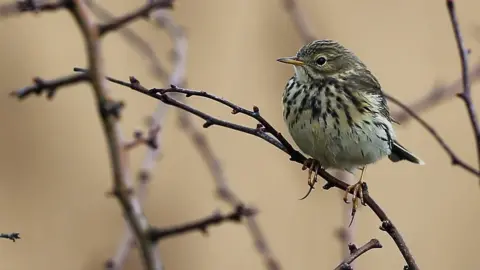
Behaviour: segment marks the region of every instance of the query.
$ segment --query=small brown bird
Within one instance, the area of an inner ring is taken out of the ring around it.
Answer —
[[[392,125],[393,120],[390,116],[389,109],[380,84],[359,58],[340,44],[331,40],[316,40],[302,47],[294,57],[279,58],[277,61],[293,65],[295,73],[286,85],[283,95],[283,116],[291,135],[298,146],[303,152],[312,157],[305,162],[304,168],[309,167],[308,181],[310,186],[314,184],[319,169],[342,169],[352,173],[357,168],[361,169],[362,173],[358,182],[347,189],[344,198],[347,202],[347,195],[353,189],[355,208],[359,197],[363,204],[363,195],[360,189],[364,170],[366,165],[371,164],[386,156],[394,162],[405,160],[418,164],[425,164],[421,160],[398,143]]]

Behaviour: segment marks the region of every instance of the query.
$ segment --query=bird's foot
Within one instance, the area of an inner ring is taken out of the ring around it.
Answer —
[[[310,193],[314,188],[315,185],[317,181],[318,175],[319,170],[322,168],[320,163],[318,161],[311,158],[308,158],[304,163],[302,169],[302,170],[306,170],[308,167],[308,182],[307,182],[310,188],[306,195],[299,200],[301,200],[305,199]]]
[[[349,193],[351,192],[353,196],[352,199],[352,210],[351,214],[352,218],[349,227],[352,223],[358,207],[359,202],[359,200],[362,205],[366,205],[364,200],[363,191],[363,177],[365,169],[365,167],[361,167],[362,172],[359,180],[356,184],[352,185],[351,185],[346,188],[343,200],[348,204],[349,203],[348,198]]]

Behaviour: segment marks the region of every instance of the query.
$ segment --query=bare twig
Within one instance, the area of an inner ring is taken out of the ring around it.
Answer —
[[[70,75],[46,82],[42,79],[36,76],[33,80],[34,84],[32,86],[28,86],[11,92],[10,95],[22,99],[29,96],[31,94],[35,94],[39,95],[44,92],[47,92],[47,98],[53,98],[58,88],[72,84],[75,84],[82,81],[88,81],[88,77],[86,73],[79,73]]]
[[[411,103],[408,106],[412,111],[418,114],[433,108],[440,103],[445,100],[452,97],[462,91],[462,78],[460,78],[451,83],[446,85],[442,85],[435,87],[423,97],[418,100]],[[392,113],[392,117],[398,122],[403,124],[407,122],[412,119],[409,113],[403,110],[399,110]],[[480,80],[480,63],[477,63],[471,70],[469,73],[472,83],[476,81]]]
[[[167,89],[148,89],[143,86],[133,77],[130,78],[130,83],[108,77],[107,79],[113,82],[130,88],[141,93],[157,99],[165,103],[179,108],[197,116],[205,120],[204,129],[215,125],[224,127],[252,135],[261,138],[289,155],[291,160],[303,165],[306,158],[301,153],[294,149],[282,135],[266,120],[261,116],[258,107],[254,107],[252,111],[248,110],[222,98],[217,97],[206,92],[180,88],[173,86]],[[181,93],[188,97],[191,96],[197,96],[209,99],[222,104],[232,109],[232,113],[236,114],[238,113],[246,115],[260,122],[256,128],[247,127],[219,119],[198,110],[176,100],[167,95],[169,93]],[[373,211],[382,222],[382,227],[393,239],[403,256],[408,265],[409,270],[415,270],[419,268],[399,232],[385,213],[375,201],[370,196],[366,185],[364,182],[364,201]],[[328,182],[323,189],[328,189],[335,187],[345,191],[349,185],[334,177],[322,169],[318,174]],[[79,69],[74,70],[85,72],[85,70]]]
[[[8,239],[13,241],[14,242],[19,239],[21,239],[19,233],[8,233],[10,234],[1,233],[0,236],[0,238]]]
[[[181,27],[175,24],[169,10],[159,9],[150,15],[160,27],[164,28],[174,44],[174,68],[169,78],[170,84],[182,84],[186,79],[187,47],[187,39]],[[162,81],[164,81],[167,75],[162,66],[153,49],[140,37],[134,32],[127,29],[122,29],[122,33],[127,40],[138,47],[138,51],[144,54],[150,62],[154,72],[154,75]],[[138,175],[139,183],[137,189],[141,204],[146,200],[147,188],[151,178],[151,171],[160,152],[160,147],[148,149],[140,170]],[[125,233],[117,249],[116,253],[107,263],[108,268],[119,270],[123,267],[125,259],[134,243],[134,239],[127,225]],[[168,106],[161,102],[159,102],[155,111],[152,115],[149,120],[151,128],[162,126],[168,110]],[[97,5],[90,3],[90,8],[96,12],[98,16],[109,19],[114,18],[111,14]],[[161,135],[158,131],[155,136],[155,140],[159,145]]]
[[[422,125],[434,138],[440,145],[449,156],[453,165],[456,165],[475,175],[480,176],[480,171],[469,165],[457,155],[454,152],[451,148],[434,128],[424,120],[416,113],[406,105],[401,102],[395,98],[386,94],[386,96],[390,101],[398,106],[410,116]]]
[[[468,52],[464,44],[459,25],[457,16],[455,11],[454,0],[447,0],[447,6],[453,28],[461,61],[463,92],[458,95],[464,102],[468,112],[469,117],[474,133],[477,148],[478,162],[478,167],[480,170],[480,127],[478,121],[476,112],[471,97],[471,87],[470,76],[468,68]]]
[[[104,76],[100,53],[100,41],[101,35],[117,29],[141,16],[145,16],[155,8],[172,6],[165,1],[146,4],[137,10],[103,25],[96,24],[89,14],[82,0],[66,0],[55,4],[55,8],[63,7],[69,10],[80,28],[85,39],[89,68],[89,72],[78,76],[74,75],[47,82],[40,79],[34,79],[35,85],[12,93],[20,99],[24,98],[33,93],[40,94],[47,91],[48,97],[52,97],[58,87],[64,86],[87,80],[92,84],[108,144],[114,178],[114,182],[112,194],[116,196],[122,207],[126,219],[134,232],[141,250],[144,265],[147,270],[160,269],[159,261],[155,259],[154,250],[146,234],[149,227],[138,200],[131,192],[131,182],[128,174],[129,170],[125,163],[127,159],[118,124],[118,119],[122,103],[113,101],[104,85]],[[32,8],[23,8],[18,11],[43,10],[53,10],[49,6],[43,5],[39,7],[32,1]]]
[[[352,262],[357,259],[357,258],[371,249],[382,248],[382,246],[378,240],[377,239],[373,239],[368,242],[359,248],[356,248],[356,246],[352,244],[349,244],[350,254],[342,263],[337,266],[334,270],[349,270],[353,269],[351,266]]]
[[[222,214],[218,212],[215,212],[211,215],[201,219],[188,223],[180,225],[170,227],[166,228],[151,228],[149,232],[149,237],[152,242],[156,243],[156,242],[169,237],[188,232],[199,231],[205,234],[209,231],[206,230],[211,226],[221,224],[225,222],[241,222],[242,218],[254,215],[256,214],[256,210],[246,208],[240,205],[228,214]]]
[[[25,0],[23,1],[18,1],[11,3],[7,3],[0,5],[0,17],[10,16],[25,12],[32,12],[51,11],[55,11],[59,9],[65,8],[68,1],[62,0],[57,1],[39,0]]]
[[[134,31],[128,28],[121,28],[116,32],[121,34],[127,41],[131,45],[135,48],[135,52],[138,52],[143,55],[146,60],[148,60],[152,67],[153,75],[163,82],[167,83],[169,75],[165,70],[158,57],[155,51],[149,43],[140,36]],[[95,15],[103,20],[109,21],[114,20],[115,16],[106,9],[97,4],[91,0],[85,1],[89,7]]]
[[[146,269],[159,269],[159,265],[156,264],[155,256],[151,245],[146,235],[147,230],[149,226],[138,201],[130,192],[131,188],[128,184],[127,167],[125,154],[119,133],[118,118],[104,109],[113,102],[104,84],[103,62],[101,64],[100,37],[100,27],[94,23],[84,3],[80,0],[73,1],[72,14],[80,27],[85,38],[86,47],[88,58],[89,74],[91,82],[99,108],[101,118],[107,140],[110,155],[112,171],[114,178],[113,194],[117,197],[122,207],[124,213],[137,239],[143,258],[143,263]],[[121,24],[129,21],[125,20]]]

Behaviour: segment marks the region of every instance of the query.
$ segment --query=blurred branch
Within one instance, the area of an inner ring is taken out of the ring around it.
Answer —
[[[372,249],[381,248],[383,248],[378,239],[373,239],[368,242],[359,248],[358,248],[353,244],[349,244],[348,246],[350,251],[350,255],[339,265],[333,270],[351,270],[353,269],[351,265],[353,261],[363,254]]]
[[[297,32],[298,32],[304,43],[308,43],[313,41],[316,39],[312,29],[307,22],[305,15],[298,6],[297,0],[282,0],[285,9],[289,14]]]
[[[457,155],[456,155],[452,149],[445,141],[435,129],[410,108],[395,98],[386,94],[385,95],[390,101],[398,106],[407,114],[412,118],[416,120],[419,124],[427,130],[440,145],[449,156],[453,165],[456,165],[475,175],[480,176],[480,171],[469,165]]]
[[[185,121],[185,117],[181,117],[181,125],[191,136],[195,145],[206,162],[213,177],[215,182],[218,196],[232,206],[232,208],[237,208],[244,205],[234,192],[229,188],[227,180],[219,163],[205,137],[199,131],[195,129],[190,121]],[[247,226],[254,241],[257,251],[261,254],[268,269],[273,270],[280,269],[280,264],[275,258],[260,228],[253,215],[246,216]],[[113,82],[125,86],[142,93],[155,97],[165,104],[173,105],[156,94],[161,89],[155,89],[149,90],[140,84],[136,78],[130,76],[130,83],[106,77]],[[182,103],[168,95],[172,93],[186,94],[181,91],[171,91],[162,93],[162,97],[171,102],[181,106],[174,106],[196,115],[200,114],[205,117],[209,116]],[[253,115],[254,113],[237,106],[230,102],[213,96],[204,92],[200,92],[206,94],[213,98],[217,101],[234,109],[234,113],[240,113]],[[231,124],[233,128],[237,127],[247,133],[254,134],[256,129],[252,129],[217,119],[211,118],[211,120],[221,121],[221,123]],[[276,140],[266,134],[263,138],[272,143]],[[272,128],[268,122],[259,115],[257,116],[264,120],[259,120]],[[87,72],[87,70],[75,68],[75,71],[82,72]],[[197,91],[182,89],[186,91],[192,91],[192,95]],[[279,142],[277,146],[282,147]],[[206,123],[203,127],[208,127]],[[298,152],[292,148],[292,151]]]
[[[123,103],[113,101],[104,85],[103,63],[101,62],[100,41],[101,35],[113,31],[138,18],[146,15],[155,8],[164,7],[171,7],[171,1],[164,1],[149,3],[134,11],[102,25],[95,24],[82,0],[58,1],[56,7],[63,7],[70,11],[82,32],[85,42],[89,68],[89,73],[77,74],[83,76],[69,76],[48,82],[38,79],[34,80],[34,86],[21,89],[11,94],[22,99],[33,93],[37,95],[47,91],[47,96],[51,98],[58,87],[76,83],[88,79],[92,86],[105,133],[109,150],[114,184],[112,194],[118,199],[127,220],[134,233],[141,250],[144,265],[146,269],[160,269],[159,261],[155,259],[154,250],[146,234],[149,227],[138,200],[132,193],[128,174],[129,170],[126,164],[125,146],[122,141],[118,121]],[[37,6],[35,1],[28,1],[32,8],[23,8],[27,10],[50,10],[47,5]]]
[[[410,110],[419,114],[432,108],[439,104],[443,101],[452,97],[460,92],[462,88],[462,78],[460,78],[451,83],[447,85],[442,85],[435,87],[428,93],[424,97],[409,104],[408,106]],[[402,109],[392,113],[392,117],[398,122],[402,124],[406,123],[413,118],[411,116],[409,113]],[[480,63],[477,63],[471,71],[470,70],[469,76],[473,82],[471,83],[478,81],[480,78]]]
[[[468,64],[468,52],[466,48],[461,34],[457,16],[455,12],[454,0],[447,0],[447,6],[454,32],[460,57],[461,63],[462,74],[463,92],[458,95],[464,102],[468,112],[469,117],[474,133],[476,143],[478,159],[478,167],[480,170],[480,127],[478,121],[476,112],[471,97],[471,84],[469,75]]]
[[[192,122],[190,114],[180,110],[178,114],[178,119],[180,126],[189,136],[208,167],[217,187],[217,194],[229,203],[231,207],[237,209],[243,205],[234,193],[228,188],[227,181],[218,158],[214,153],[210,144],[207,139],[195,126]],[[158,12],[152,13],[151,17],[160,28],[164,28],[174,44],[173,55],[173,70],[169,80],[170,84],[181,86],[185,86],[186,80],[185,75],[186,71],[187,39],[182,27],[176,25],[171,15],[163,10],[159,10]],[[154,51],[149,44],[134,32],[128,29],[122,29],[121,33],[126,40],[148,59],[153,70],[154,75],[163,82],[166,73]],[[272,253],[255,219],[254,215],[246,215],[247,226],[256,244],[255,245],[260,254],[263,256],[266,264],[269,269],[275,269],[279,267],[279,263],[274,261]],[[138,194],[146,194],[147,185],[150,178],[150,171],[153,166],[153,161],[158,151],[149,150],[145,159],[143,168],[140,174],[140,183],[137,190]],[[106,265],[115,265],[118,270],[125,258],[131,246],[131,238],[128,233],[119,247],[116,256],[112,260],[117,263]],[[159,102],[157,109],[151,119],[154,124],[161,124],[164,118],[168,108],[163,102]],[[101,18],[110,20],[114,17],[106,10],[97,5],[90,3],[90,7],[95,14]],[[184,96],[173,93],[172,98],[184,101]]]
[[[205,120],[203,127],[220,126],[249,134],[262,139],[266,141],[290,156],[290,160],[303,165],[306,159],[301,153],[294,149],[290,143],[265,119],[261,116],[259,108],[254,105],[253,110],[248,110],[233,103],[225,99],[217,97],[206,92],[180,88],[172,85],[171,88],[163,89],[148,89],[141,85],[139,81],[134,77],[130,77],[130,82],[121,81],[113,78],[107,77],[109,81],[129,88],[145,95],[152,97],[172,106],[179,108],[197,116]],[[253,128],[222,120],[209,115],[170,97],[168,93],[178,93],[183,94],[187,97],[194,96],[202,97],[222,104],[232,109],[232,114],[243,114],[258,121],[257,127]],[[364,201],[367,206],[369,206],[381,221],[384,226],[381,228],[390,235],[399,249],[408,265],[409,270],[415,270],[419,269],[413,257],[399,232],[385,213],[369,194],[366,183],[363,183]],[[345,191],[349,185],[334,177],[322,169],[318,174],[328,182],[323,189],[328,189],[335,187]],[[229,200],[231,192],[227,189],[229,192],[224,195],[220,194]],[[88,71],[76,68],[75,71],[84,72]],[[273,259],[269,261],[275,262]],[[350,190],[350,193],[354,191]]]
[[[225,222],[241,222],[243,217],[251,216],[256,214],[256,210],[246,208],[240,205],[234,210],[229,213],[224,215],[218,212],[215,212],[211,215],[201,219],[188,223],[176,226],[165,228],[151,228],[149,232],[149,237],[152,242],[155,243],[163,239],[180,234],[189,232],[198,231],[202,232],[203,234],[207,234],[209,226],[217,225],[221,224]]]
[[[10,16],[25,12],[32,12],[51,11],[55,11],[59,9],[65,8],[69,1],[59,1],[37,0],[27,0],[23,1],[16,1],[11,3],[7,3],[0,5],[0,17]]]
[[[12,233],[8,234],[2,233],[0,234],[0,238],[8,239],[13,241],[14,243],[17,239],[21,239],[19,235],[19,233]]]

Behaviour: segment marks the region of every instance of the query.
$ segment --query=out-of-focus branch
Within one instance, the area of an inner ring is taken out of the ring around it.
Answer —
[[[348,246],[350,251],[350,255],[340,264],[333,270],[351,270],[353,269],[351,265],[353,261],[363,254],[372,249],[381,248],[383,247],[377,239],[373,239],[368,242],[359,248],[358,248],[353,244],[349,244]]]
[[[145,269],[152,270],[160,269],[160,263],[155,257],[153,248],[147,236],[149,225],[144,215],[139,201],[132,193],[131,181],[129,181],[129,170],[126,164],[127,159],[125,151],[128,147],[122,140],[118,124],[118,120],[122,106],[122,102],[115,102],[110,96],[106,88],[100,46],[101,35],[117,29],[141,16],[145,16],[155,8],[164,7],[171,7],[171,1],[148,3],[134,11],[102,25],[95,23],[82,0],[65,0],[55,4],[55,8],[63,7],[70,11],[82,32],[85,42],[89,68],[89,72],[81,74],[82,76],[73,75],[47,82],[40,79],[34,79],[35,86],[24,88],[12,93],[21,100],[33,93],[37,95],[47,91],[47,97],[52,97],[58,87],[64,86],[87,80],[91,83],[95,96],[107,141],[111,162],[112,173],[114,177],[112,194],[118,199],[127,220],[135,235],[142,254]],[[38,2],[26,1],[29,7],[16,8],[20,11],[38,11],[54,9],[48,2],[38,6]]]
[[[0,238],[8,239],[13,241],[14,243],[17,239],[21,239],[19,233],[8,233],[10,234],[1,233],[0,236]]]
[[[154,250],[146,235],[149,225],[140,205],[136,197],[130,192],[132,188],[127,174],[129,170],[126,163],[127,158],[125,154],[124,146],[121,140],[120,129],[118,123],[118,117],[111,113],[105,110],[113,101],[105,86],[105,81],[100,46],[100,38],[102,29],[99,25],[95,24],[84,3],[80,0],[73,1],[73,7],[70,11],[76,20],[84,35],[88,61],[90,80],[94,91],[107,141],[111,162],[112,171],[114,178],[113,193],[119,201],[122,207],[125,217],[136,237],[143,259],[142,261],[146,269],[161,269],[155,258]],[[122,20],[122,24],[127,23],[129,20]],[[135,12],[131,14],[144,14]]]
[[[461,78],[449,84],[437,86],[435,87],[423,97],[418,100],[412,102],[408,106],[412,111],[418,114],[422,113],[428,110],[433,108],[441,103],[441,102],[451,98],[462,91],[462,83],[463,79]],[[412,118],[409,113],[402,109],[392,112],[392,116],[398,123],[404,124],[413,119]],[[471,70],[469,73],[472,83],[479,81],[480,77],[480,63],[477,63]]]
[[[218,159],[215,155],[207,139],[195,126],[192,122],[190,114],[180,111],[178,115],[180,126],[189,136],[208,167],[217,187],[217,193],[233,207],[237,208],[242,203],[233,192],[228,188],[227,181]],[[175,23],[169,14],[162,11],[158,11],[164,13],[152,13],[151,17],[157,22],[157,25],[165,29],[175,44],[173,53],[174,63],[174,69],[170,80],[170,84],[184,86],[186,79],[184,77],[186,66],[186,38],[183,29]],[[257,249],[263,256],[268,267],[278,267],[278,262],[272,262],[273,255],[253,215],[246,216],[247,222],[247,226],[256,244]],[[126,40],[137,48],[137,51],[145,55],[150,61],[152,67],[157,78],[163,80],[163,71],[157,57],[148,57],[153,54],[153,50],[143,39],[139,37],[133,32],[125,29],[122,33]],[[112,18],[111,14],[97,5],[91,5],[92,11],[102,18]],[[164,103],[160,102],[158,106],[157,112],[162,110],[163,114],[156,113],[155,115],[163,115],[167,111]],[[176,100],[183,100],[184,96],[173,93]],[[139,185],[139,190],[145,191],[147,186],[144,180],[145,184]],[[147,155],[146,164],[151,164],[150,160]],[[119,251],[125,251],[121,244]],[[141,175],[148,176],[147,170]],[[115,257],[120,258],[120,256]]]
[[[314,41],[316,36],[310,26],[307,22],[305,15],[298,6],[297,0],[282,0],[285,9],[289,14],[297,32],[298,32],[304,43],[308,43]]]
[[[453,28],[456,40],[461,62],[462,76],[463,92],[457,95],[464,101],[474,133],[476,143],[478,159],[478,169],[480,169],[480,127],[478,122],[477,115],[471,96],[471,87],[470,76],[468,68],[468,52],[464,44],[458,21],[457,14],[456,16],[454,1],[452,0],[447,0],[447,6]]]
[[[180,122],[185,131],[190,134],[199,152],[205,160],[214,179],[219,197],[235,208],[244,205],[234,192],[230,189],[229,185],[217,158],[215,157],[207,140],[199,131],[195,129],[191,122],[182,117]],[[268,135],[258,127],[255,129],[248,128],[243,126],[213,118],[180,102],[173,98],[168,94],[175,93],[186,94],[186,92],[180,91],[172,91],[168,93],[163,93],[169,102],[167,102],[163,99],[157,98],[166,104],[172,105],[171,102],[178,104],[174,106],[204,118],[208,122],[203,125],[205,128],[215,124],[219,126],[223,124],[230,128],[258,136],[282,149],[283,145]],[[268,270],[273,270],[280,269],[280,265],[273,254],[260,228],[253,215],[246,216],[247,227],[255,243],[256,248],[263,258]],[[201,92],[183,89],[187,91],[193,91],[187,93],[194,95],[201,93],[205,94],[217,101],[232,108],[234,113],[240,113],[252,116],[257,115],[257,120],[274,130],[270,124],[258,114],[258,108],[253,112],[240,107],[226,100]],[[151,91],[141,85],[139,81],[134,77],[130,77],[130,83],[125,82],[111,78],[108,79],[118,84],[125,86],[142,93],[156,97],[161,97],[155,93],[160,89],[154,89]],[[300,153],[291,147],[291,154]],[[86,72],[86,70],[76,68],[75,71]],[[252,210],[252,207],[243,206]],[[289,143],[282,137],[287,144]]]
[[[0,17],[12,16],[20,13],[27,12],[55,11],[59,9],[65,8],[68,1],[63,0],[59,1],[37,0],[26,0],[22,1],[16,1],[11,3],[7,3],[0,5]]]
[[[480,171],[476,169],[468,164],[457,155],[456,155],[452,149],[434,128],[424,120],[416,113],[406,105],[401,102],[395,98],[386,94],[386,96],[390,101],[398,106],[406,113],[412,118],[414,119],[430,133],[433,137],[440,145],[449,156],[453,165],[456,165],[475,175],[480,176]]]
[[[173,51],[174,58],[173,67],[170,77],[164,70],[160,62],[153,49],[140,37],[134,32],[127,29],[122,29],[123,36],[131,43],[137,47],[137,51],[145,55],[150,62],[155,76],[163,82],[168,75],[169,83],[182,85],[186,80],[187,49],[188,47],[187,38],[182,28],[175,23],[169,10],[161,9],[152,13],[151,17],[159,27],[164,28],[174,44]],[[138,177],[139,182],[137,190],[142,204],[146,198],[148,185],[151,179],[151,173],[161,149],[157,146],[156,150],[152,148],[148,149],[140,170]],[[122,269],[127,256],[134,243],[134,239],[127,225],[125,232],[114,256],[106,264],[107,268],[118,270]],[[162,126],[168,110],[168,106],[159,101],[155,111],[149,119],[149,125],[151,129]],[[110,19],[114,16],[96,4],[90,3],[90,7],[99,17]],[[156,132],[155,142],[160,142],[160,132]],[[175,99],[179,96],[174,94]]]

